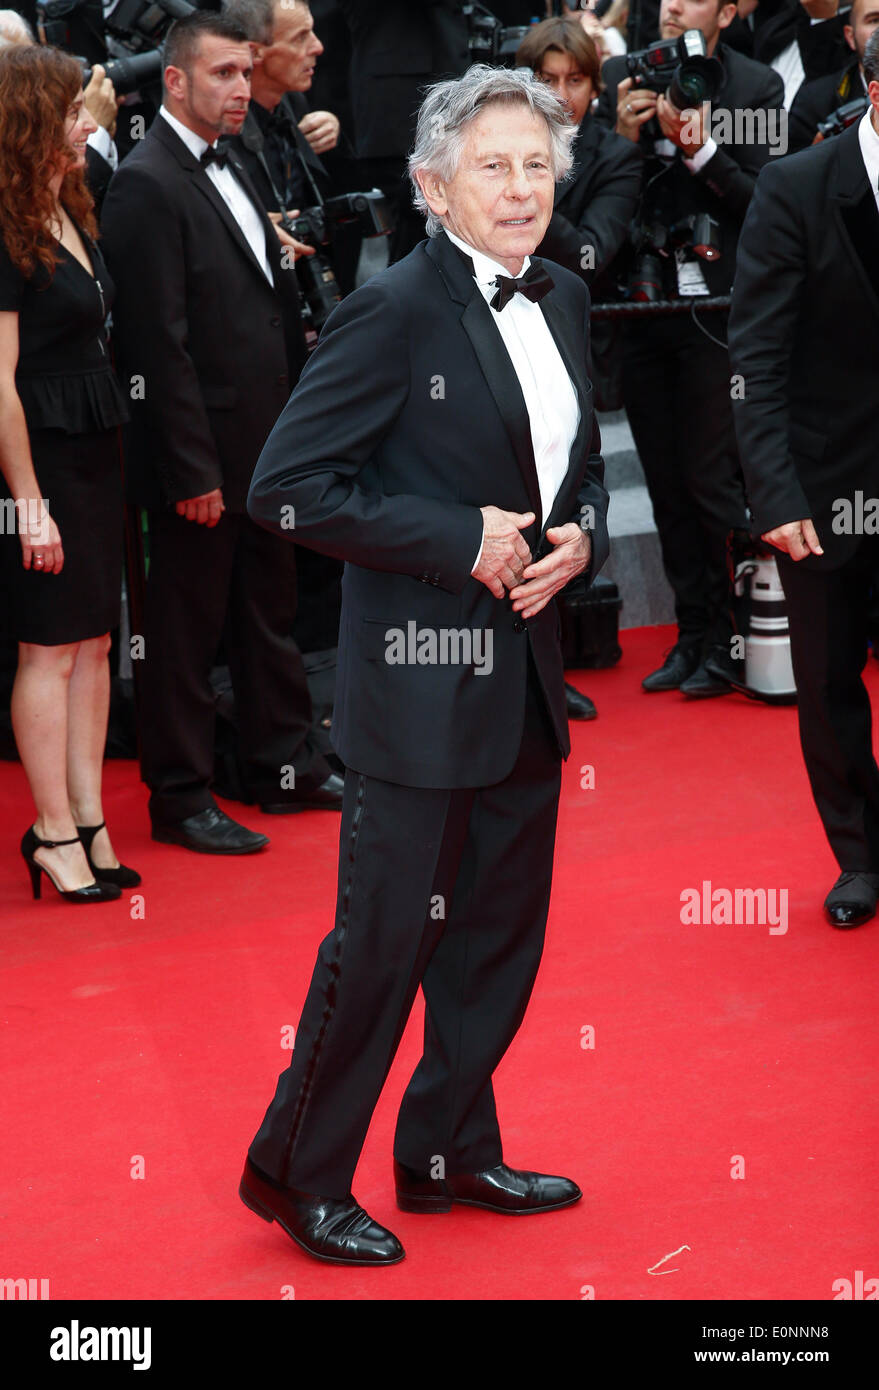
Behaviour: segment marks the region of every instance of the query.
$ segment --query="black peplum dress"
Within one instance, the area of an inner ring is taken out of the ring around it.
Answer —
[[[0,311],[18,311],[20,349],[15,384],[24,409],[37,483],[59,530],[65,560],[60,574],[24,569],[19,538],[10,524],[3,526],[0,546],[0,632],[19,641],[49,646],[78,642],[111,631],[120,621],[123,541],[123,496],[118,426],[128,419],[126,403],[110,363],[105,322],[113,297],[113,286],[96,245],[79,229],[95,273],[94,277],[59,243],[60,260],[52,278],[41,267],[28,279],[14,266],[0,237]],[[8,485],[0,472],[0,495],[5,519],[10,516]]]

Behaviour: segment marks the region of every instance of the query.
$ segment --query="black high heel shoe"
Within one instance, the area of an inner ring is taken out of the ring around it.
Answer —
[[[44,871],[64,900],[76,903],[90,903],[114,900],[121,896],[121,889],[111,884],[97,881],[76,890],[63,890],[55,879],[51,871],[33,858],[36,850],[42,848],[54,848],[64,845],[80,843],[79,837],[62,841],[46,841],[39,838],[32,827],[25,834],[21,843],[21,852],[29,868],[34,900],[41,899],[41,875]]]
[[[95,836],[100,829],[106,828],[103,820],[99,825],[92,827],[76,827],[84,848],[89,865],[98,880],[123,888],[134,887],[141,883],[141,877],[136,871],[121,864],[116,868],[102,868],[94,863],[91,856],[91,847]]]

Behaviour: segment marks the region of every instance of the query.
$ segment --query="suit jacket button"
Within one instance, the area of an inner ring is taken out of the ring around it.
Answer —
[[[276,327],[280,326],[282,321],[280,316],[276,315],[270,319],[270,324],[272,327]]]
[[[288,379],[287,374],[283,373],[278,376],[278,385],[285,385]]]
[[[513,625],[513,630],[518,633],[520,633],[526,630],[526,625],[521,618],[515,618]]]

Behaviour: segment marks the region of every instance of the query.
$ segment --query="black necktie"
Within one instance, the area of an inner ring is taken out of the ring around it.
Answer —
[[[220,168],[224,168],[228,160],[228,152],[224,151],[212,146],[208,146],[200,157],[200,162],[203,167],[208,168],[212,163],[216,163]]]
[[[539,301],[553,288],[554,282],[544,266],[531,264],[525,275],[519,278],[511,278],[499,275],[494,279],[498,290],[490,301],[490,307],[501,312],[514,296],[516,292],[520,292],[533,302]]]

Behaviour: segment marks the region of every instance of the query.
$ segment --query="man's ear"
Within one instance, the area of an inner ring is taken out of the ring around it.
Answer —
[[[249,45],[251,52],[252,63],[254,67],[261,65],[264,60],[264,56],[268,45],[264,45],[256,42],[250,41]]]
[[[734,3],[726,3],[720,9],[718,13],[718,29],[724,29],[729,26],[737,15],[737,5]]]
[[[853,27],[847,24],[843,28],[844,36],[847,44],[852,51],[856,51],[856,45]]]
[[[163,79],[165,89],[175,100],[182,100],[185,95],[185,73],[182,69],[169,64],[164,70]]]
[[[434,214],[441,217],[448,211],[448,205],[444,190],[444,185],[437,175],[423,169],[417,169],[415,173],[415,178],[430,209]]]

